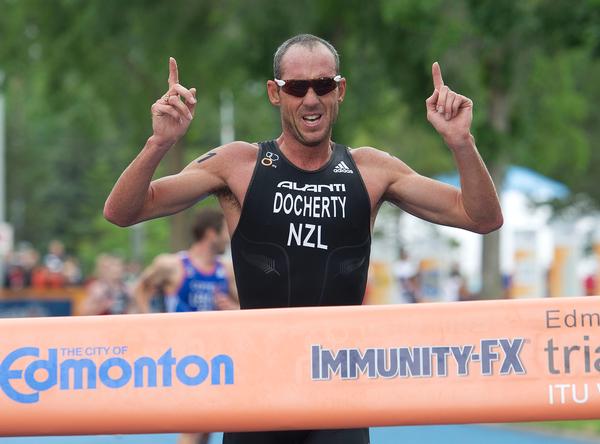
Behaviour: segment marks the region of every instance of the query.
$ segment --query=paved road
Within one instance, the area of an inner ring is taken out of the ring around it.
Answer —
[[[538,444],[583,444],[600,443],[600,438],[596,440],[587,440],[552,436],[545,434],[517,430],[506,427],[475,425],[457,425],[453,426],[388,427],[371,429],[371,444],[411,444],[415,443],[424,444]],[[177,435],[168,434],[160,435],[129,435],[70,437],[54,437],[0,438],[0,444],[176,444]],[[210,444],[216,444],[221,443],[221,435],[217,434],[211,439]]]

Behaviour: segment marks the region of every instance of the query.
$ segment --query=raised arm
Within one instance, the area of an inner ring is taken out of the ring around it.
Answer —
[[[428,120],[442,137],[453,154],[461,180],[461,190],[419,175],[398,159],[387,159],[384,167],[390,179],[389,186],[384,194],[384,199],[392,201],[410,213],[433,222],[465,229],[483,234],[498,229],[503,223],[502,213],[494,185],[486,167],[477,150],[474,139],[470,132],[473,104],[471,100],[451,90],[444,83],[438,62],[432,65],[434,92],[426,101]]]
[[[152,181],[152,177],[165,154],[186,132],[193,118],[196,104],[196,88],[188,89],[179,84],[177,64],[174,58],[169,59],[168,91],[151,106],[153,133],[141,151],[121,175],[107,199],[104,209],[104,215],[107,220],[121,226],[128,226],[144,220],[175,213],[188,207],[210,193],[224,186],[224,181],[214,164],[209,169],[195,162],[178,174]]]

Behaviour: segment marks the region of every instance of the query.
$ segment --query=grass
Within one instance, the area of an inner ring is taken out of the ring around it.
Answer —
[[[600,437],[600,419],[598,420],[583,420],[561,421],[553,421],[529,423],[534,426],[542,428],[558,430],[562,430],[566,432],[576,432],[588,435],[596,435]]]

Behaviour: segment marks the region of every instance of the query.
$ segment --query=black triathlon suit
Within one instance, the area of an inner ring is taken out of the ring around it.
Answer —
[[[330,160],[320,169],[313,171],[301,170],[284,157],[275,141],[260,143],[257,163],[247,191],[239,222],[231,241],[231,249],[241,309],[312,306],[357,305],[362,303],[367,279],[370,251],[370,200],[363,181],[347,147],[335,143]],[[368,444],[369,430],[359,429],[225,433],[223,444]]]

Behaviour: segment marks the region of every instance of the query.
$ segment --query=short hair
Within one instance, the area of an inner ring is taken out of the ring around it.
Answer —
[[[195,222],[192,228],[193,237],[195,242],[199,241],[203,239],[208,229],[214,229],[217,233],[222,229],[224,222],[224,215],[220,210],[213,208],[205,208],[200,210],[195,217]]]
[[[274,55],[273,62],[273,70],[274,78],[280,79],[282,74],[281,71],[281,63],[284,56],[290,47],[297,45],[301,45],[310,49],[312,49],[319,44],[323,45],[331,52],[334,57],[336,74],[339,74],[339,54],[333,45],[327,41],[321,38],[311,34],[300,34],[290,38],[281,44],[277,49]]]

